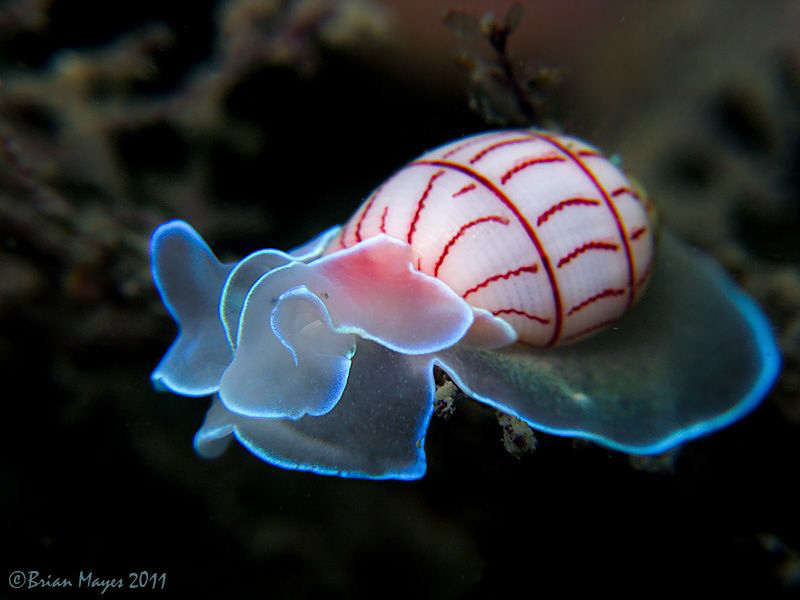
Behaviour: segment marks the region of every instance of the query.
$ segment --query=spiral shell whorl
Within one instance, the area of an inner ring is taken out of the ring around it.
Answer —
[[[532,130],[507,130],[481,134],[446,144],[407,164],[370,195],[347,223],[327,252],[351,246],[382,232],[410,243],[415,253],[418,269],[443,281],[472,305],[486,309],[509,322],[517,331],[520,341],[539,347],[567,343],[600,329],[618,319],[636,300],[646,283],[654,255],[653,226],[648,217],[648,205],[636,185],[596,149],[575,138]]]

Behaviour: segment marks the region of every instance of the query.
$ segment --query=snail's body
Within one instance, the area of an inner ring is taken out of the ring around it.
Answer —
[[[512,324],[520,341],[539,347],[568,343],[615,321],[637,300],[647,282],[654,255],[653,231],[645,199],[623,173],[596,149],[574,138],[528,130],[495,131],[452,142],[425,154],[398,171],[368,197],[331,244],[327,252],[349,247],[382,233],[407,242],[414,252],[418,269],[441,280],[473,306],[482,307]]]
[[[344,228],[334,228],[290,253],[263,249],[234,264],[221,264],[197,233],[180,220],[160,226],[152,238],[153,276],[166,305],[180,326],[180,333],[151,377],[157,385],[187,396],[216,395],[194,445],[204,457],[219,454],[233,435],[260,458],[283,467],[351,477],[415,479],[426,471],[424,440],[433,409],[433,366],[442,368],[468,396],[511,414],[546,432],[585,438],[630,453],[655,453],[730,423],[752,409],[766,393],[778,373],[779,354],[762,311],[711,261],[666,233],[660,237],[656,267],[654,225],[643,194],[623,173],[593,148],[573,138],[536,131],[518,130],[485,133],[447,144],[406,165],[369,196]]]

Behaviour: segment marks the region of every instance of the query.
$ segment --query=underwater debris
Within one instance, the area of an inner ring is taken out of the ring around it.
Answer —
[[[219,10],[220,36],[218,45],[220,54],[226,57],[225,62],[232,67],[235,63],[245,67],[262,62],[273,64],[287,64],[311,77],[319,67],[321,46],[344,48],[357,47],[361,42],[381,39],[388,32],[388,20],[383,10],[377,5],[366,0],[296,0],[292,2],[278,2],[274,0],[232,0],[223,4]]]
[[[525,455],[533,453],[537,446],[537,440],[533,430],[527,423],[513,416],[503,412],[496,411],[497,420],[502,429],[502,439],[503,445],[507,452],[517,459],[521,459]]]
[[[434,414],[442,419],[447,420],[455,413],[455,403],[456,395],[461,393],[455,384],[448,378],[445,382],[436,388],[434,399]]]
[[[560,83],[563,75],[559,69],[543,67],[533,70],[525,63],[512,58],[508,45],[511,34],[518,29],[523,17],[522,4],[514,3],[508,10],[502,20],[498,20],[492,12],[485,13],[480,19],[471,14],[452,10],[445,15],[445,23],[466,45],[456,60],[469,71],[469,103],[471,108],[483,117],[486,123],[500,125],[539,125],[550,129],[554,124],[549,118],[552,109],[546,102],[549,92]]]

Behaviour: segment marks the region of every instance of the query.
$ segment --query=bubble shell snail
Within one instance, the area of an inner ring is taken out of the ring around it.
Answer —
[[[646,200],[614,165],[593,148],[573,138],[530,131],[498,131],[459,140],[428,153],[401,169],[367,199],[343,229],[333,249],[343,248],[383,232],[408,243],[414,252],[418,269],[443,281],[472,305],[488,310],[512,324],[520,341],[536,346],[549,346],[572,341],[615,321],[639,296],[649,275],[653,257],[653,238]]]
[[[371,194],[343,227],[331,229],[295,251],[260,250],[233,264],[221,264],[198,234],[181,220],[161,225],[152,236],[153,277],[167,307],[178,323],[181,332],[151,377],[156,385],[187,396],[215,395],[212,405],[194,441],[203,456],[219,455],[233,435],[261,459],[288,468],[354,477],[414,479],[425,474],[424,440],[433,407],[433,366],[440,366],[466,394],[552,434],[579,436],[630,453],[655,453],[730,423],[754,407],[766,393],[778,373],[779,355],[764,315],[711,260],[689,249],[666,232],[658,238],[658,268],[653,269],[656,241],[651,208],[644,194],[596,149],[576,139],[531,129],[488,132],[449,143],[412,161]]]

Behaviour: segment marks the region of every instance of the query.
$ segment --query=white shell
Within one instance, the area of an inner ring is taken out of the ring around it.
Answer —
[[[420,270],[442,280],[474,306],[488,310],[512,324],[521,341],[539,347],[574,341],[615,321],[633,304],[648,279],[654,251],[653,226],[649,219],[646,201],[620,170],[593,147],[575,138],[532,130],[504,130],[476,135],[436,148],[401,169],[367,198],[328,248],[328,252],[347,247],[384,232],[411,244]]]

